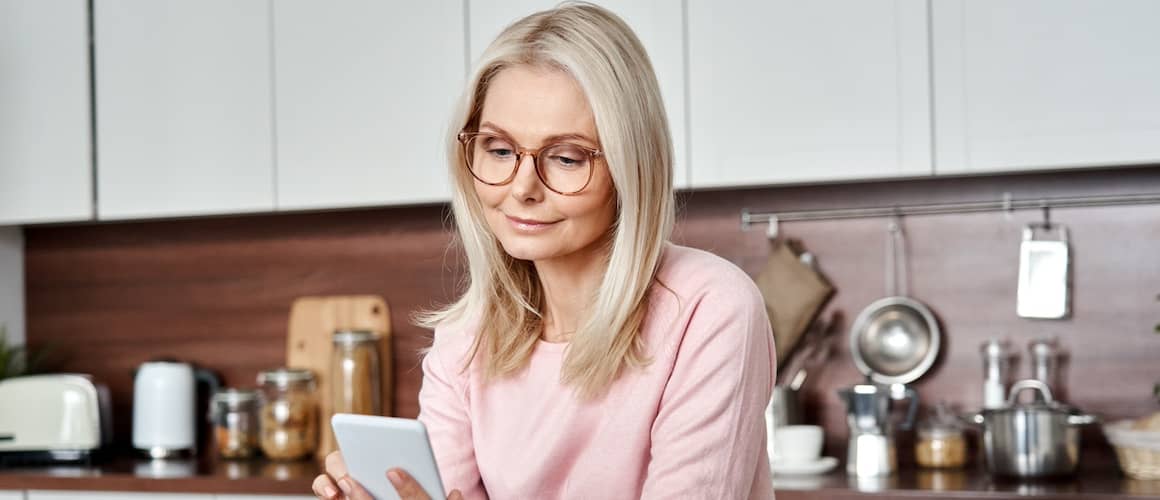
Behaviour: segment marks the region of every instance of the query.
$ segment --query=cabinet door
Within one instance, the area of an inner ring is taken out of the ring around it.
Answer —
[[[451,199],[446,163],[446,137],[451,110],[463,87],[465,62],[464,3],[448,0],[421,2],[369,0],[343,0],[335,2],[304,0],[280,0],[272,3],[274,18],[278,209],[293,209],[443,201]]]
[[[674,148],[674,183],[677,188],[688,187],[688,153],[686,137],[684,39],[683,31],[684,13],[680,0],[598,0],[596,3],[616,13],[630,25],[647,50],[658,80],[668,119]],[[485,49],[504,28],[521,17],[559,5],[558,0],[471,0],[469,10],[469,48],[472,62],[476,61]]]
[[[269,1],[263,0],[98,0],[94,2],[97,133],[98,217],[103,219],[231,213],[273,209],[273,180]]]
[[[1160,162],[1160,43],[1155,22],[1160,19],[1160,2],[1145,0],[1107,2],[1099,0],[1028,0],[1016,2],[997,0],[935,0],[932,6],[934,59],[936,169],[939,174]]]
[[[86,0],[2,0],[0,4],[0,225],[39,222],[54,222],[92,218],[92,166],[88,36],[88,9]]]
[[[0,500],[25,500],[25,496],[24,492],[20,491],[0,491]]]
[[[31,490],[27,492],[27,500],[215,500],[213,494],[188,494],[166,493],[141,493],[119,492],[94,492],[72,491]]]
[[[869,1],[855,0],[788,1],[688,0],[689,107],[692,186],[697,187],[731,186],[927,175],[932,174],[931,161],[927,3],[922,0]]]

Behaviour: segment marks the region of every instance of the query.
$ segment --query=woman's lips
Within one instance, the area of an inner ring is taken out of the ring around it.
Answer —
[[[506,217],[513,228],[520,232],[529,233],[534,233],[546,230],[557,222],[557,221],[548,222],[531,219],[526,219],[510,216],[506,216]]]

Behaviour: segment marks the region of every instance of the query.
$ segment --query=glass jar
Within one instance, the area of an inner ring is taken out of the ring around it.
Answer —
[[[259,446],[259,426],[258,417],[260,400],[258,391],[250,389],[224,389],[216,391],[211,397],[210,406],[210,419],[213,426],[215,443],[219,456],[228,459],[241,459],[255,456]]]
[[[927,418],[918,428],[918,438],[915,445],[916,461],[920,466],[930,468],[960,468],[966,464],[967,459],[966,440],[963,428],[945,404],[939,404],[936,408],[935,414]]]
[[[316,383],[313,373],[304,369],[281,368],[260,373],[257,378],[262,390],[263,402],[260,421],[260,444],[263,452],[272,460],[297,460],[312,454],[318,446],[319,418],[319,407],[316,392]]]
[[[334,334],[330,377],[332,409],[336,413],[350,413],[370,415],[382,415],[380,358],[378,349],[379,337],[372,331],[339,331]]]

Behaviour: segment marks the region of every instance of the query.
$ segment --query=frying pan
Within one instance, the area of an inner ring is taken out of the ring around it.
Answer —
[[[876,382],[887,384],[904,384],[912,382],[927,372],[937,357],[941,341],[941,331],[934,315],[926,305],[908,296],[908,283],[906,277],[906,248],[899,218],[895,217],[888,226],[886,278],[888,296],[874,302],[861,311],[853,323],[850,336],[850,348],[853,359],[860,372]]]

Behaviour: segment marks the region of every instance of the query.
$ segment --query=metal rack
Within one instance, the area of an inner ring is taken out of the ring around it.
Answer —
[[[1016,210],[1036,209],[1043,210],[1045,223],[1050,224],[1050,209],[1057,208],[1090,207],[1147,204],[1160,204],[1160,193],[1151,193],[1118,195],[1015,199],[1008,192],[1001,200],[966,202],[830,209],[784,212],[753,212],[741,210],[741,227],[744,232],[754,223],[768,222],[768,234],[773,238],[777,233],[778,223],[790,221],[807,221],[898,216],[955,214],[987,212],[1008,212]]]

